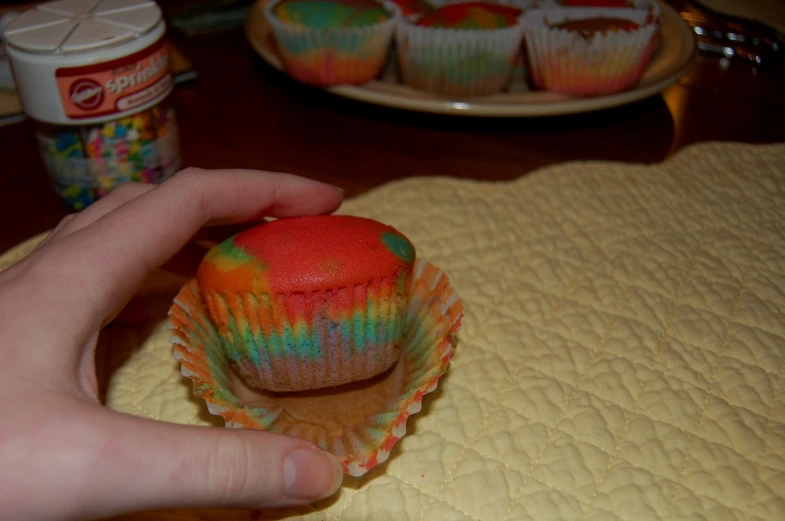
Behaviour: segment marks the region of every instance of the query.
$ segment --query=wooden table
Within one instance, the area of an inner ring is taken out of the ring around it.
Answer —
[[[701,56],[689,76],[662,94],[638,103],[597,113],[541,119],[489,120],[426,115],[374,107],[338,98],[295,84],[254,56],[240,29],[226,33],[194,38],[173,37],[201,74],[197,81],[177,87],[174,97],[180,122],[184,164],[208,168],[237,167],[286,171],[322,180],[344,187],[348,196],[357,195],[381,184],[401,177],[442,175],[489,180],[513,179],[543,166],[571,160],[609,160],[631,162],[659,162],[691,142],[729,140],[759,143],[785,140],[785,74],[782,67],[754,69],[746,63]],[[0,252],[55,225],[70,210],[53,194],[36,150],[29,121],[0,128]]]

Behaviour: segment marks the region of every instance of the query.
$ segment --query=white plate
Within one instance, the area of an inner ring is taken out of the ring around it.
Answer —
[[[545,91],[528,91],[522,78],[513,82],[510,91],[480,98],[453,99],[440,97],[410,88],[398,82],[394,70],[386,71],[381,79],[361,85],[346,85],[330,87],[327,91],[336,95],[373,104],[414,111],[456,115],[494,117],[530,117],[575,114],[619,106],[646,98],[660,92],[677,81],[688,72],[694,60],[696,52],[694,35],[677,11],[664,3],[660,3],[663,19],[660,42],[649,64],[637,86],[630,90],[611,95],[588,98],[572,97]],[[263,9],[266,0],[258,0],[251,10],[246,25],[246,35],[254,50],[268,63],[279,70],[283,70],[282,62],[277,53],[274,39],[264,18]]]

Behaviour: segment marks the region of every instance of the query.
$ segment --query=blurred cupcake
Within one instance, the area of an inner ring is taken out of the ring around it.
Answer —
[[[234,371],[252,388],[280,392],[320,389],[369,379],[389,369],[399,358],[408,299],[408,289],[415,258],[415,249],[407,239],[393,228],[368,219],[346,216],[321,216],[281,220],[256,226],[229,239],[211,250],[200,265],[197,281],[208,312],[222,339],[227,358]]]
[[[650,60],[659,29],[658,13],[651,9],[611,8],[580,8],[534,9],[523,16],[526,48],[532,82],[537,88],[578,96],[593,96],[611,94],[631,88],[638,82]]]
[[[265,6],[264,13],[274,35],[285,69],[290,76],[304,83],[322,87],[343,84],[358,84],[367,82],[377,77],[385,64],[388,50],[400,12],[395,4],[381,4],[371,0],[274,0]]]
[[[521,10],[517,8],[482,2],[471,2],[445,5],[427,14],[406,19],[399,24],[396,33],[396,41],[402,78],[404,83],[416,89],[445,96],[482,96],[502,91],[509,85],[520,47],[522,36],[522,27],[519,21]]]

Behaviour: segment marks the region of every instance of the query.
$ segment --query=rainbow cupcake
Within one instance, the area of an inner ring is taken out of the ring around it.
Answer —
[[[446,96],[482,96],[502,91],[509,85],[519,52],[522,36],[522,28],[519,22],[521,11],[517,8],[482,2],[469,2],[445,5],[429,13],[404,19],[398,26],[396,37],[401,74],[404,83],[415,89]]]
[[[346,216],[320,216],[281,220],[260,225],[238,234],[212,249],[204,259],[197,273],[197,282],[208,313],[218,332],[228,364],[250,388],[280,392],[300,391],[326,388],[369,379],[387,371],[399,359],[409,297],[409,287],[416,250],[407,239],[393,228],[368,219]]]
[[[375,79],[384,67],[395,27],[401,11],[395,4],[387,3],[383,5],[372,0],[274,0],[265,6],[264,14],[275,38],[286,72],[295,79],[308,84],[323,87],[341,84],[360,84]]]
[[[229,357],[234,351],[225,347],[226,333],[221,333],[209,314],[196,279],[189,280],[177,295],[169,312],[169,325],[175,358],[179,361],[182,375],[192,381],[194,395],[204,401],[209,412],[222,417],[229,428],[257,429],[297,437],[311,442],[336,456],[347,474],[358,477],[387,460],[393,448],[406,433],[408,419],[420,411],[425,397],[436,389],[441,377],[448,371],[464,309],[446,274],[430,263],[419,258],[415,261],[408,289],[409,293],[399,359],[392,368],[372,379],[340,386],[307,391],[282,393],[251,388],[238,376]]]
[[[594,96],[611,94],[631,88],[639,81],[653,53],[659,32],[659,8],[652,3],[649,8],[628,8],[576,7],[534,10],[527,12],[523,17],[525,43],[532,83],[538,88],[578,96]]]

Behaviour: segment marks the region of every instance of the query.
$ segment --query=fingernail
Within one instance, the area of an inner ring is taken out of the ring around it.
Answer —
[[[334,189],[343,195],[345,192],[344,188],[341,187],[336,185],[331,185]]]
[[[333,495],[341,485],[343,477],[343,471],[338,461],[333,455],[318,449],[303,449],[295,450],[287,455],[283,463],[284,485],[284,493],[287,497],[315,501]]]

